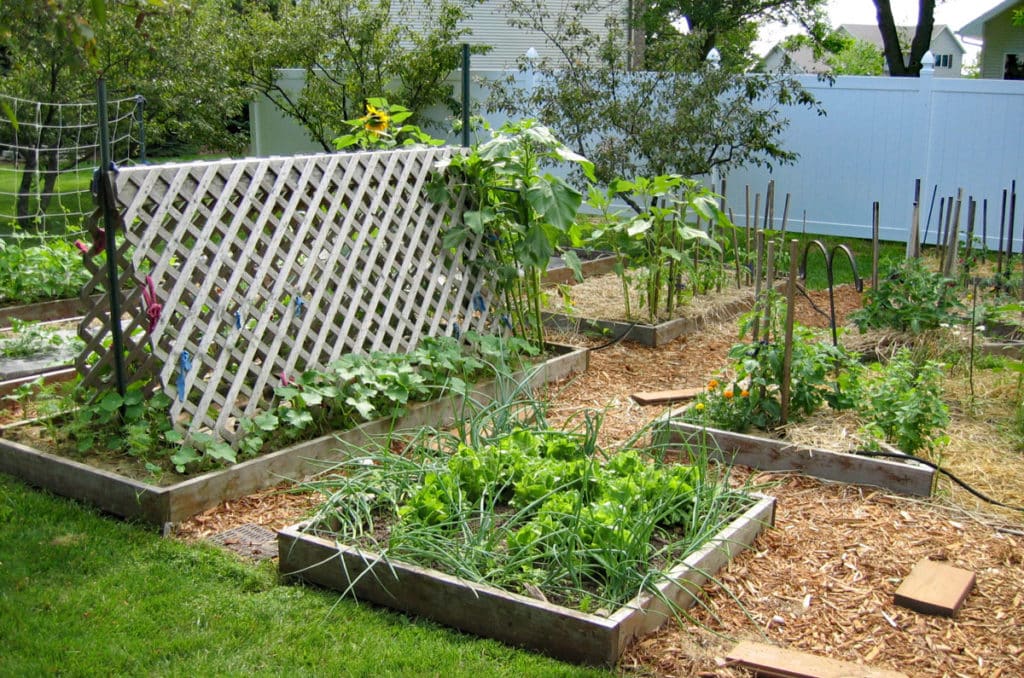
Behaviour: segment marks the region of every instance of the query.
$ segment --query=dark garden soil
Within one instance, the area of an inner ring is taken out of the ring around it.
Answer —
[[[873,488],[825,482],[800,476],[733,469],[737,483],[749,476],[778,499],[776,525],[720,573],[718,582],[707,585],[702,603],[688,619],[641,640],[624,655],[618,669],[625,674],[668,676],[750,676],[722,659],[738,640],[750,639],[917,676],[1020,676],[1024,660],[1024,521],[1020,513],[994,509],[947,482],[940,483],[936,497],[925,501],[889,495]],[[622,342],[592,352],[589,371],[549,390],[551,423],[556,424],[588,408],[604,410],[603,444],[625,440],[665,408],[637,406],[629,397],[631,393],[702,386],[725,362],[726,351],[737,339],[737,321],[728,321],[655,349]],[[201,539],[248,522],[274,528],[300,521],[317,502],[317,498],[282,487],[221,505],[175,527],[176,536],[190,540]],[[953,619],[922,614],[894,605],[893,592],[915,564],[926,557],[975,572],[977,584]],[[1009,503],[1024,504],[1024,453],[1004,438],[984,437],[971,448],[991,447],[994,461],[959,460],[955,443],[942,453],[943,463],[959,462],[958,475]],[[828,327],[828,320],[805,301],[799,304],[798,320],[807,326]],[[840,288],[837,301],[839,319],[860,305],[860,295],[850,288]],[[992,418],[958,402],[950,407],[955,421]],[[828,312],[827,292],[812,292],[815,305]]]

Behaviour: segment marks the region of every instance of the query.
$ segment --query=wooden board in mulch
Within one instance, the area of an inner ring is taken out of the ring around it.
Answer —
[[[738,640],[749,639],[919,676],[1019,676],[1024,660],[1024,524],[1021,514],[995,510],[945,482],[938,497],[925,501],[890,496],[881,491],[783,474],[758,473],[751,478],[778,499],[777,524],[720,574],[719,583],[709,584],[692,617],[639,642],[620,660],[620,672],[648,676],[750,676],[746,670],[726,665],[724,657]],[[737,323],[732,320],[656,349],[620,342],[592,353],[589,372],[548,390],[552,403],[549,421],[555,425],[592,407],[603,410],[602,444],[609,445],[625,440],[667,408],[638,406],[629,393],[701,386],[726,361],[725,353],[737,339]],[[892,595],[915,563],[926,557],[977,573],[977,584],[953,619],[926,615],[895,606]],[[266,492],[213,510],[175,528],[179,536],[198,539],[246,522],[276,527],[299,521],[317,501],[309,496]],[[995,492],[1008,481],[990,482],[993,469],[1024,486],[1024,453],[1007,449],[999,465],[965,467],[965,480]],[[827,328],[828,320],[801,301],[796,316],[804,324]],[[842,287],[837,300],[840,318],[859,305],[859,294]],[[827,291],[810,293],[818,307],[827,311]],[[745,480],[747,471],[734,469],[736,483]]]

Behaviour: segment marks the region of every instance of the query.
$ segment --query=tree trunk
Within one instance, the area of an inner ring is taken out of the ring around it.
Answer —
[[[27,225],[33,215],[29,214],[30,199],[37,166],[37,156],[34,149],[21,149],[21,153],[24,160],[21,179],[18,189],[18,193],[16,201],[16,219],[20,226]]]
[[[48,149],[42,152],[45,159],[45,168],[42,173],[44,178],[38,209],[39,213],[45,214],[56,191],[56,182],[60,171],[58,153],[57,149]]]
[[[918,23],[913,37],[907,62],[904,59],[900,39],[893,16],[890,0],[873,0],[877,10],[877,20],[883,43],[883,51],[890,75],[896,77],[917,77],[921,69],[921,60],[929,48],[934,24],[934,12],[935,0],[919,0]]]

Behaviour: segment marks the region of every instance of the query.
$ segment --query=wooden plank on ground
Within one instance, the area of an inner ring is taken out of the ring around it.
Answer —
[[[699,388],[685,388],[672,390],[656,391],[635,393],[630,396],[638,405],[653,405],[668,404],[693,399],[705,389]]]
[[[757,675],[786,678],[906,678],[905,674],[896,671],[874,668],[849,662],[826,658],[794,650],[744,640],[731,650],[726,657],[729,661],[754,671]]]
[[[975,576],[972,572],[943,563],[930,560],[926,558],[917,563],[895,592],[894,599],[895,604],[923,613],[952,616],[959,610],[975,583]]]

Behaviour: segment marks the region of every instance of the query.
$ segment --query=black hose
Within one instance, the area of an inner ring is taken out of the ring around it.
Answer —
[[[854,450],[853,454],[872,457],[881,457],[906,460],[912,460],[930,467],[939,472],[944,474],[961,487],[978,498],[988,503],[1015,511],[1024,511],[1024,507],[1012,506],[993,499],[976,490],[947,470],[943,469],[937,464],[928,460],[911,455],[900,453],[893,453],[869,450]]]
[[[606,349],[619,343],[628,336],[633,329],[639,324],[639,321],[633,321],[627,329],[622,334],[615,338],[614,338],[599,346],[588,349],[591,351],[597,351]]]

